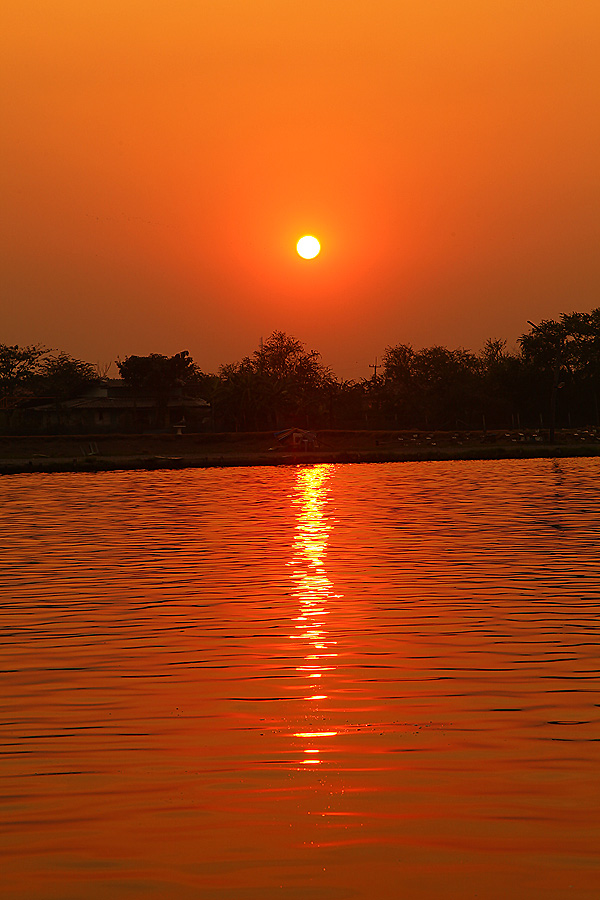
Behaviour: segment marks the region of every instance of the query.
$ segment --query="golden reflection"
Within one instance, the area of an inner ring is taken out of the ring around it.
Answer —
[[[330,610],[326,608],[330,600],[338,598],[326,571],[325,562],[331,524],[326,512],[330,480],[334,467],[330,465],[318,465],[313,467],[299,469],[296,478],[296,489],[292,500],[297,509],[297,521],[293,545],[293,556],[290,562],[293,593],[299,602],[299,614],[293,621],[294,630],[289,638],[305,642],[304,661],[296,668],[302,689],[309,691],[302,699],[316,703],[327,700],[326,680],[336,668],[332,663],[338,655],[334,650],[336,642],[329,639],[326,623]],[[293,737],[311,740],[311,745],[303,751],[311,757],[300,760],[302,765],[317,765],[321,763],[320,750],[312,745],[313,740],[336,736],[336,731],[308,730],[295,732]],[[316,680],[321,693],[314,693]]]

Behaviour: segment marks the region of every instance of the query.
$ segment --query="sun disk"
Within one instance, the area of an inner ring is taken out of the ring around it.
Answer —
[[[314,236],[306,235],[301,238],[297,243],[297,251],[300,256],[306,259],[311,259],[318,255],[320,251],[320,243]]]

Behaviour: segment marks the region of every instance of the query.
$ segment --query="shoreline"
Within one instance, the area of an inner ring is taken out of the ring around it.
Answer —
[[[399,446],[398,441],[406,438],[393,438],[389,432],[383,433],[388,440],[377,439],[374,432],[327,432],[328,440],[338,439],[339,446],[307,451],[265,447],[273,441],[272,435],[257,434],[239,435],[136,435],[0,437],[0,475],[36,473],[95,472],[126,470],[170,470],[174,469],[270,466],[331,463],[344,464],[404,462],[493,460],[511,459],[600,457],[600,443],[572,442],[571,435],[561,435],[555,443],[505,441],[479,436],[466,437],[457,444],[447,435],[434,444],[429,437],[413,434],[408,445]]]

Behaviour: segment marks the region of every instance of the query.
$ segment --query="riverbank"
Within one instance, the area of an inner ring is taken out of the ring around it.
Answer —
[[[443,460],[557,458],[581,456],[600,456],[600,441],[595,433],[583,431],[562,431],[557,433],[555,443],[549,443],[547,434],[518,432],[430,432],[382,431],[324,431],[318,433],[318,447],[307,451],[291,447],[281,447],[271,432],[247,433],[168,435],[0,436],[0,474],[32,472],[101,471],[132,469],[169,469],[193,467],[234,467],[315,463],[345,463]]]

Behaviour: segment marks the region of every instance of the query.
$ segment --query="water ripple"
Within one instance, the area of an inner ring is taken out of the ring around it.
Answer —
[[[591,900],[597,896],[599,843],[600,639],[600,460],[580,459],[294,467],[12,476],[0,480],[0,777],[3,896],[11,900],[118,900],[129,898],[352,898],[507,897]]]

